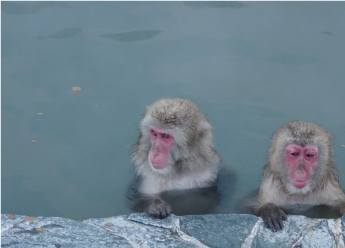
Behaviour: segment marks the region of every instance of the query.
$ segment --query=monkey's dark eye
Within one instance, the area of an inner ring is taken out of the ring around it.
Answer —
[[[300,154],[296,152],[294,152],[290,154],[293,156],[298,156]]]
[[[306,156],[310,158],[314,156],[313,154],[307,154]]]
[[[164,133],[163,138],[168,139],[170,136],[171,135],[165,134]]]
[[[154,131],[152,131],[152,134],[155,136],[157,136],[157,133]]]

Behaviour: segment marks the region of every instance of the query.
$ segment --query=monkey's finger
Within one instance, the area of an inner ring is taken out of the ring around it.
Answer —
[[[273,220],[274,223],[274,227],[275,225],[276,229],[281,230],[283,229],[283,224],[282,219],[278,217],[279,218],[274,218],[274,222]]]
[[[271,218],[269,218],[267,222],[268,222],[268,227],[274,232],[278,231],[277,230],[274,225]]]
[[[281,216],[282,220],[287,220],[287,216],[282,210],[281,212]]]
[[[169,215],[173,212],[171,206],[167,206],[166,210],[168,215]]]
[[[173,212],[171,207],[169,204],[166,208],[166,215],[168,216]]]
[[[160,218],[160,214],[159,210],[155,209],[157,208],[153,208],[149,210],[148,214],[151,216],[156,218]]]
[[[264,222],[264,226],[267,228],[269,228],[269,223],[268,225],[269,217],[262,217],[262,218]]]
[[[172,211],[172,209],[170,205],[168,204],[162,204],[160,208],[160,211],[166,216],[170,215],[170,214]]]
[[[166,218],[169,214],[166,212],[164,208],[162,208],[160,212],[160,218],[162,219]]]
[[[160,218],[160,214],[159,213],[151,212],[150,211],[149,215],[155,218]]]
[[[168,217],[170,213],[169,209],[171,209],[170,205],[166,205],[162,204],[163,205],[156,206],[157,217],[160,217],[158,218],[163,219],[167,217],[167,215]]]
[[[286,217],[285,215],[285,219],[281,218],[283,219],[279,219],[279,223],[281,228],[280,227],[281,231],[284,227],[284,226],[283,220],[287,220],[286,219]]]

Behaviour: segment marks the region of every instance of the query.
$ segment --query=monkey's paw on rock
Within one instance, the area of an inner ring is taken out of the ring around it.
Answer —
[[[228,214],[177,216],[172,214],[164,219],[158,219],[151,217],[144,213],[135,213],[130,215],[124,215],[106,218],[89,219],[82,221],[77,221],[65,218],[55,217],[37,217],[31,221],[26,220],[27,216],[15,215],[12,219],[6,214],[1,214],[1,242],[3,246],[10,247],[147,247],[260,247],[270,248],[287,247],[343,247],[344,243],[345,224],[345,216],[337,219],[312,219],[301,216],[289,215],[289,221],[284,223],[284,229],[277,232],[273,232],[264,226],[263,220],[253,215],[237,214]]]
[[[146,206],[144,206],[144,211],[151,216],[156,218],[163,219],[167,217],[172,213],[172,209],[170,205],[164,201],[158,198],[154,199],[149,200]]]
[[[287,220],[287,217],[285,213],[278,207],[271,203],[267,203],[269,204],[266,204],[262,207],[261,208],[259,213],[263,220],[265,225],[265,227],[269,228],[273,231],[275,232],[279,230],[282,230],[284,226],[283,221],[283,220]]]

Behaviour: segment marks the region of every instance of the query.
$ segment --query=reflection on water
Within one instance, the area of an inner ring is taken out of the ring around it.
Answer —
[[[291,205],[293,206],[284,207],[282,208],[285,213],[289,215],[291,214],[294,215],[302,215],[311,218],[331,218],[335,219],[340,217],[339,213],[337,213],[336,209],[333,207],[325,205],[314,206],[310,205]]]
[[[295,65],[303,65],[314,64],[318,63],[318,60],[314,58],[310,57],[296,55],[280,54],[275,54],[263,60],[267,60],[266,61],[278,64]]]
[[[54,7],[68,8],[69,4],[66,2],[55,2],[51,1],[33,2],[13,2],[7,1],[9,2],[2,3],[2,11],[3,11],[9,14],[31,14],[36,13],[41,11],[45,8]]]
[[[241,8],[246,6],[248,5],[235,1],[186,1],[182,3],[189,7],[196,8],[194,9],[203,8]]]
[[[103,37],[111,39],[122,42],[130,42],[144,40],[149,39],[156,36],[163,31],[155,30],[144,30],[142,31],[137,31],[118,33],[109,33],[101,35],[99,36],[102,37]]]
[[[344,77],[345,51],[344,18],[345,2],[234,2],[230,1],[212,2],[132,2],[128,1],[72,2],[18,2],[2,1],[1,6],[1,88],[2,92],[1,141],[2,212],[35,216],[61,216],[76,219],[111,216],[131,213],[126,196],[126,191],[133,175],[133,169],[129,158],[130,144],[134,143],[139,133],[138,124],[145,106],[160,98],[171,97],[184,97],[196,101],[207,116],[214,129],[214,145],[226,165],[237,172],[236,185],[227,185],[209,195],[210,208],[220,213],[237,213],[237,203],[260,185],[261,171],[267,160],[270,136],[282,125],[297,119],[314,122],[327,128],[334,137],[335,162],[338,166],[341,185],[345,187],[345,117]],[[178,203],[190,199],[190,205],[200,197],[170,194],[171,201]],[[77,93],[72,90],[76,86],[82,89]],[[194,209],[188,206],[184,211]]]
[[[81,28],[66,28],[54,34],[45,36],[39,36],[36,38],[41,39],[48,39],[46,38],[58,39],[71,38],[80,33],[83,31]]]
[[[229,44],[229,49],[235,54],[242,55],[240,56],[247,57],[254,57],[255,53],[257,52],[257,48],[252,44],[247,41],[243,40],[230,40],[228,46]]]

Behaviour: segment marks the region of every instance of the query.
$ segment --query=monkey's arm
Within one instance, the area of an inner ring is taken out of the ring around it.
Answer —
[[[334,191],[334,194],[338,200],[336,202],[335,206],[337,211],[341,216],[345,215],[345,196],[344,192],[341,188],[340,184],[338,185]]]
[[[132,181],[129,186],[126,194],[129,201],[130,207],[133,211],[138,212],[144,212],[155,218],[165,218],[172,213],[172,209],[170,205],[160,198],[159,194],[144,194],[138,191],[142,182],[140,177],[133,177]]]
[[[260,189],[259,196],[258,194],[257,202],[253,209],[254,213],[255,214],[263,219],[265,227],[269,228],[275,232],[283,229],[283,220],[287,220],[287,216],[279,206],[284,206],[287,202],[285,195],[281,191],[281,187],[278,182],[271,177],[267,177],[262,183]]]
[[[341,216],[345,215],[345,202],[341,203],[338,207],[338,212]]]
[[[316,203],[318,203],[314,205],[321,204],[322,204],[330,206],[334,208],[339,215],[345,215],[345,195],[339,183],[335,182],[332,183],[328,182],[330,183],[326,183],[323,189],[316,192],[315,195]]]
[[[345,200],[341,200],[341,202],[340,200],[336,206],[336,209],[339,215],[340,214],[341,216],[345,215]]]

